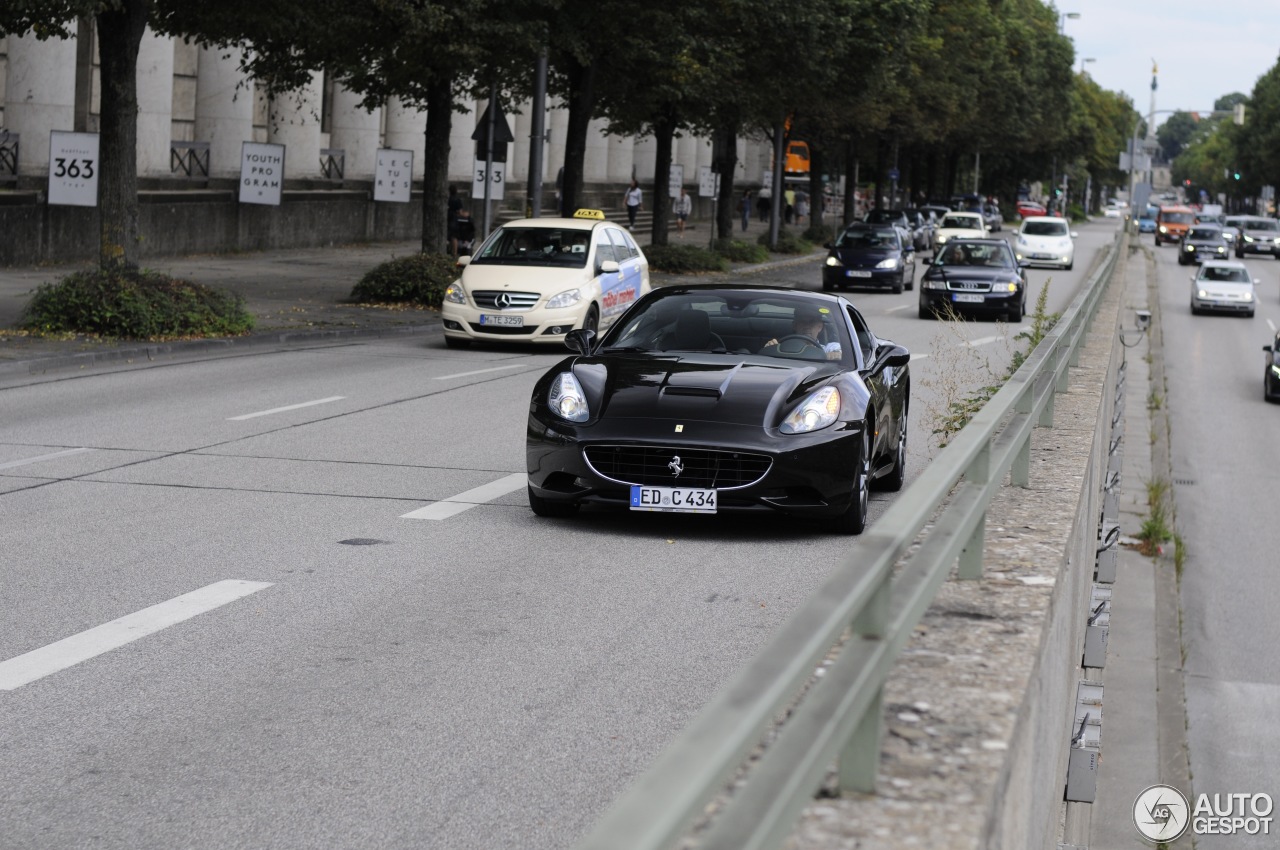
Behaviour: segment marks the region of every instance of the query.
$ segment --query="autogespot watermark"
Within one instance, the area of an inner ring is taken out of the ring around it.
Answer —
[[[1143,837],[1156,842],[1171,842],[1182,836],[1189,827],[1195,835],[1271,835],[1273,800],[1267,793],[1219,793],[1198,795],[1194,808],[1177,788],[1166,785],[1154,785],[1144,790],[1135,801],[1133,812],[1135,826]]]

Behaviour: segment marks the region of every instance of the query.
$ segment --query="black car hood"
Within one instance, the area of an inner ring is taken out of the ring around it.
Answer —
[[[668,419],[776,427],[790,404],[844,370],[838,362],[784,361],[754,355],[660,354],[613,355],[578,358],[572,369],[582,384],[590,405],[599,411],[600,419]]]
[[[846,266],[857,268],[873,268],[880,262],[886,259],[899,258],[901,252],[895,249],[842,248],[837,246],[830,252],[835,256]]]
[[[950,266],[940,267],[932,264],[927,269],[923,277],[930,280],[942,279],[948,282],[957,281],[1006,282],[1021,281],[1020,276],[1015,269],[990,266]]]

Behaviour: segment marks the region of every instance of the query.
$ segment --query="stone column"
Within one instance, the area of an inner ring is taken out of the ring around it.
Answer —
[[[414,157],[413,178],[419,180],[423,177],[424,169],[426,112],[406,105],[399,97],[392,97],[385,108],[386,118],[385,140],[384,147],[393,149],[413,151]]]
[[[608,152],[606,131],[607,123],[602,119],[593,119],[590,123],[586,138],[584,162],[584,182],[588,184],[597,183],[606,183],[608,179]]]
[[[643,183],[653,181],[656,162],[656,142],[652,135],[636,139],[633,146],[633,160],[636,179]]]
[[[607,173],[610,184],[625,185],[631,180],[634,163],[634,153],[636,141],[635,136],[610,136],[607,140]]]
[[[240,72],[241,53],[235,52],[225,59],[226,50],[201,47],[197,62],[197,83],[194,140],[210,143],[209,177],[237,178],[240,171],[242,142],[253,141],[253,85]]]
[[[268,114],[268,142],[285,145],[285,179],[318,179],[320,175],[319,152],[321,146],[320,115],[322,99],[323,72],[313,72],[310,81],[299,89],[271,98]]]
[[[556,178],[564,164],[567,141],[568,110],[559,99],[550,99],[547,125],[551,133],[551,140],[548,144],[545,153],[546,174],[545,178],[548,187],[554,194]]]
[[[508,147],[507,180],[513,187],[517,187],[523,192],[527,190],[529,178],[529,160],[531,148],[532,118],[532,101],[526,101],[519,106],[520,112],[508,114],[508,120],[511,125],[515,141]]]
[[[174,50],[172,37],[158,35],[149,28],[144,33],[140,46],[137,64],[137,170],[140,177],[170,176],[170,144],[172,133]]]
[[[381,120],[380,109],[369,112],[360,106],[362,96],[338,84],[333,93],[330,147],[344,150],[344,177],[348,180],[372,180],[375,169]]]
[[[74,129],[77,48],[75,38],[39,40],[33,35],[19,36],[10,34],[8,38],[7,60],[8,64],[5,94],[4,128],[20,135],[19,175],[47,174],[49,163],[49,134],[51,130],[70,131]]]

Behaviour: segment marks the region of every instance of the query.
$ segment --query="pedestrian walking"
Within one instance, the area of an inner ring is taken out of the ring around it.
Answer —
[[[797,226],[803,225],[805,217],[809,215],[809,196],[807,192],[803,190],[799,190],[796,194],[795,205],[795,218]]]
[[[743,194],[740,204],[742,230],[745,232],[748,228],[753,208],[753,204],[750,191],[746,190]]]
[[[459,214],[464,207],[455,185],[450,185],[448,189],[448,197],[446,213],[447,238],[451,257],[456,259],[458,255],[458,222]]]
[[[760,222],[764,222],[768,220],[771,210],[771,192],[767,187],[761,189],[757,194],[757,210]]]
[[[688,196],[687,190],[681,186],[680,195],[673,200],[673,212],[676,218],[678,235],[682,238],[684,233],[686,221],[691,213],[693,205],[692,198]]]
[[[624,205],[626,209],[629,223],[628,230],[634,230],[636,216],[642,207],[642,193],[637,181],[633,178],[629,187],[624,194]]]
[[[784,192],[783,198],[785,203],[784,216],[784,223],[791,224],[793,220],[795,200],[795,189],[787,188]]]

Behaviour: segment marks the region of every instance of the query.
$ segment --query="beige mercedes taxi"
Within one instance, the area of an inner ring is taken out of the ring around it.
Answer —
[[[452,347],[468,346],[472,341],[548,343],[562,345],[566,334],[577,327],[597,330],[608,325],[650,289],[648,262],[628,231],[608,221],[600,210],[579,210],[570,218],[537,218],[512,221],[495,230],[471,256],[459,259],[463,269],[460,279],[446,289],[441,310],[446,343]]]

